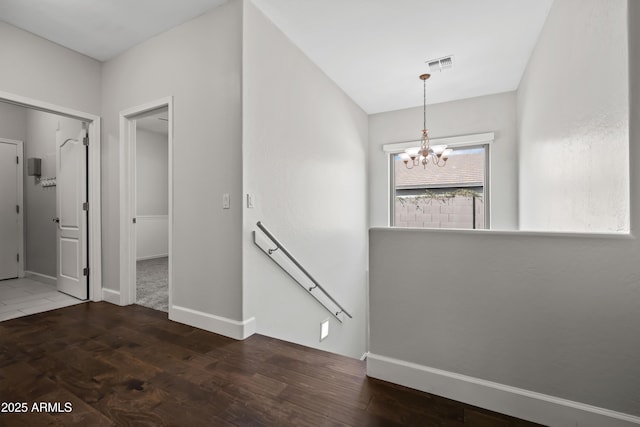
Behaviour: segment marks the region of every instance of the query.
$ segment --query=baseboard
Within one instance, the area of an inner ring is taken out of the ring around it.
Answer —
[[[168,253],[166,254],[152,255],[136,258],[136,261],[140,261],[153,259],[164,258],[168,257]]]
[[[57,278],[52,276],[47,275],[31,271],[25,271],[25,277],[34,276],[36,276],[38,281],[51,285],[56,286],[57,282]]]
[[[238,321],[174,305],[170,307],[169,316],[170,320],[185,324],[232,338],[239,340],[243,340],[256,333],[256,324],[254,316],[244,321]]]
[[[102,291],[102,300],[116,305],[122,306],[121,300],[121,296],[119,291],[115,291],[110,289],[103,288]]]
[[[369,353],[367,357],[367,376],[372,377],[419,390],[526,420],[550,426],[569,427],[627,427],[640,425],[640,417],[630,415],[509,386],[416,364],[375,354]]]

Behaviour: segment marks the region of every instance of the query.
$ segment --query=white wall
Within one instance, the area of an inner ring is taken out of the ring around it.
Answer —
[[[370,297],[371,301],[370,348],[372,353],[402,361],[384,374],[386,379],[462,399],[466,390],[479,384],[463,378],[466,387],[456,389],[450,385],[461,378],[446,373],[461,374],[640,417],[639,393],[640,387],[640,342],[633,338],[640,323],[640,271],[638,264],[640,245],[636,237],[508,232],[476,232],[423,230],[375,229],[370,232]],[[640,211],[640,117],[640,81],[631,78],[630,154],[632,231],[638,227]],[[553,402],[544,402],[529,395],[523,405],[512,389],[502,389],[508,398],[483,404],[520,417],[530,408],[548,408]],[[528,418],[548,423],[552,416],[555,425],[576,425],[575,412],[585,410],[592,421],[599,416],[591,409],[578,405],[556,412],[534,409],[526,414]],[[640,74],[640,4],[630,1],[630,76]],[[417,384],[398,373],[405,368],[418,380],[429,368],[444,382]],[[606,421],[596,424],[585,421],[578,425],[616,425],[609,411],[599,411]],[[609,9],[608,15],[618,15],[618,4],[603,2]],[[484,397],[477,393],[465,400],[476,403]]]
[[[168,166],[168,136],[162,133],[152,132],[138,127],[136,131],[136,236],[136,260],[168,256],[168,193],[169,189]]]
[[[169,253],[168,236],[169,223],[168,222],[168,215],[146,215],[142,216],[138,215],[136,218],[136,260],[141,260],[164,257],[167,257]]]
[[[168,176],[168,139],[166,135],[138,128],[136,132],[136,215],[168,215],[168,191],[169,187]]]
[[[100,111],[100,62],[54,43],[0,21],[0,55],[4,64],[0,69],[0,91],[7,92],[98,115]]]
[[[554,3],[519,88],[518,95],[520,193],[520,228],[529,230],[616,232],[629,230],[628,111],[628,70],[627,33],[625,24],[626,2],[619,0],[559,0]]]
[[[436,138],[490,132],[495,132],[495,140],[491,147],[491,224],[493,229],[513,230],[518,228],[517,164],[516,97],[514,92],[499,94],[427,106],[427,123],[431,138]],[[383,144],[419,140],[422,121],[422,107],[388,112],[371,115],[369,119],[369,219],[372,226],[380,227],[389,225],[389,164],[388,155],[381,150]],[[437,84],[437,80],[430,80],[430,84]]]
[[[243,124],[244,192],[255,194],[256,207],[244,211],[243,268],[246,311],[256,318],[257,332],[309,346],[358,357],[364,353],[366,316],[365,306],[367,221],[366,215],[367,115],[349,98],[270,22],[251,2],[245,2],[244,21],[243,88]],[[257,221],[262,221],[354,317],[340,324],[287,276],[254,245],[251,234]],[[320,322],[331,317],[330,334],[324,342],[319,342]]]
[[[202,313],[242,321],[242,205],[241,48],[242,2],[231,1],[193,20],[143,42],[104,64],[102,72],[103,156],[103,198],[104,202],[103,229],[104,287],[119,292],[119,138],[118,118],[119,111],[169,96],[174,98],[173,201],[174,214],[173,233],[173,304]],[[225,191],[231,194],[231,210],[222,210],[222,195]]]

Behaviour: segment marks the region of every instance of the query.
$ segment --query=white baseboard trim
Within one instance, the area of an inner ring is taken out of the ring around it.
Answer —
[[[152,259],[163,258],[168,257],[168,253],[166,254],[162,254],[145,256],[137,258],[136,257],[136,261],[148,260]]]
[[[110,289],[103,288],[102,291],[102,300],[113,304],[121,306],[123,305],[121,301],[121,295],[119,291],[115,291]]]
[[[239,340],[243,340],[256,333],[256,322],[254,317],[248,319],[243,321],[239,321],[213,315],[183,307],[173,305],[169,311],[169,319],[181,323]]]
[[[38,280],[51,285],[56,286],[57,282],[57,278],[52,276],[47,275],[31,271],[26,271],[24,272],[26,277],[33,276],[37,276]]]
[[[371,353],[367,357],[367,372],[368,376],[419,390],[526,420],[556,427],[627,427],[640,425],[640,417],[630,415],[522,389],[420,365]]]

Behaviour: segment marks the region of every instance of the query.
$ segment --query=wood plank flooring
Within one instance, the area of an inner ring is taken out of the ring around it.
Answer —
[[[0,426],[80,425],[85,426],[169,425],[176,426],[428,426],[529,427],[533,424],[449,400],[366,377],[364,362],[256,335],[244,341],[237,341],[167,320],[166,314],[139,306],[119,307],[104,302],[83,304],[11,320],[0,322],[0,402],[26,402],[29,408],[27,413],[0,413]],[[32,406],[34,402],[71,403],[72,412],[33,412]]]

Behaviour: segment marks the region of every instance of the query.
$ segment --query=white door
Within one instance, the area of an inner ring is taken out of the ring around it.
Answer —
[[[18,199],[18,175],[21,171],[16,160],[18,157],[18,145],[0,142],[0,280],[18,277],[19,267],[19,247],[22,230],[20,230],[18,206],[22,204]]]
[[[56,138],[57,142],[57,166],[56,175],[57,183],[57,219],[58,224],[57,243],[57,286],[58,290],[80,299],[88,299],[87,260],[86,244],[87,232],[87,213],[83,208],[83,204],[86,200],[86,168],[87,146],[83,145],[83,139],[87,132],[83,123],[79,130],[80,122],[77,127],[68,124],[58,130]]]

